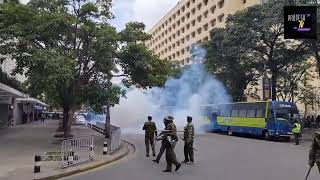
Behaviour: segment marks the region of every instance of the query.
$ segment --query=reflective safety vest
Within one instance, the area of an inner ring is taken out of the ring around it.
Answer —
[[[301,125],[299,123],[295,123],[294,126],[295,126],[292,130],[293,133],[300,133],[301,131]]]

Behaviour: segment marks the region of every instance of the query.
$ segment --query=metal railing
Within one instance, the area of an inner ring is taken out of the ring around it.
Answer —
[[[94,156],[94,149],[93,151],[94,145],[94,137],[92,136],[87,136],[89,137],[84,137],[69,139],[62,141],[61,148],[61,154],[62,166],[63,168],[75,165],[84,162],[91,160],[93,160]]]
[[[111,135],[111,153],[112,153],[120,148],[121,144],[121,129],[118,127],[116,127],[114,126],[116,130],[112,130]]]

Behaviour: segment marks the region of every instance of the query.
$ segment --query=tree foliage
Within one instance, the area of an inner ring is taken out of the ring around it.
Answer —
[[[29,87],[36,95],[44,92],[46,97],[50,98],[52,102],[60,105],[64,112],[63,121],[65,136],[70,134],[71,119],[75,110],[83,103],[92,100],[92,94],[96,97],[93,105],[98,109],[106,102],[100,99],[107,98],[109,104],[119,103],[117,98],[123,94],[122,90],[108,83],[114,76],[125,76],[124,80],[127,84],[145,88],[163,85],[167,77],[172,72],[173,66],[166,60],[161,60],[145,47],[143,43],[151,37],[144,32],[145,28],[144,23],[130,22],[123,31],[119,32],[107,22],[114,16],[110,12],[111,0],[32,0],[26,5],[10,3],[0,5],[0,54],[12,56],[18,62],[14,73],[21,73],[25,71],[28,78]],[[120,70],[125,74],[117,75]]]
[[[266,74],[271,75],[272,91],[272,99],[276,101],[278,86],[278,78],[284,74],[285,70],[292,64],[301,62],[306,60],[308,52],[306,42],[293,40],[284,39],[284,26],[283,13],[284,1],[271,0],[266,3],[252,6],[244,10],[237,12],[233,15],[228,16],[225,29],[221,30],[213,30],[208,48],[209,53],[208,68],[214,73],[222,77],[223,80],[230,89],[233,95],[238,94],[244,91],[250,82],[254,83],[259,75]],[[237,86],[232,88],[230,84]],[[232,92],[233,91],[238,91],[238,93]]]
[[[207,55],[205,63],[208,70],[217,76],[226,86],[229,92],[232,96],[234,101],[245,101],[245,96],[244,91],[247,87],[249,83],[255,83],[259,76],[258,72],[259,68],[259,63],[251,56],[249,52],[242,48],[238,46],[239,42],[228,29],[219,29],[214,29],[211,33],[211,40],[203,46],[207,49]]]

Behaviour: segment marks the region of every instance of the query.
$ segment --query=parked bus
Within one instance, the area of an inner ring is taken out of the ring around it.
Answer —
[[[264,102],[250,102],[238,103],[226,104],[212,105],[202,106],[201,108],[205,119],[211,118],[211,129],[214,131],[223,131],[228,133],[228,135],[232,135],[234,132],[239,133],[243,133],[255,135],[262,135],[266,140],[270,140],[273,137],[279,137],[284,136],[290,138],[290,135],[292,135],[291,129],[293,125],[295,120],[301,121],[300,118],[299,112],[295,103],[286,102],[278,101],[266,101]]]

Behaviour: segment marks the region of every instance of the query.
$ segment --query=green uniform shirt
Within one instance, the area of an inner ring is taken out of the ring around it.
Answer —
[[[194,140],[194,125],[191,123],[189,123],[185,126],[184,131],[184,138],[185,142],[190,142]]]
[[[314,140],[313,140],[309,154],[309,161],[315,162],[316,163],[320,163],[320,138],[314,138]]]
[[[157,131],[156,125],[155,123],[151,121],[148,121],[144,123],[143,129],[145,132],[145,136],[148,137],[154,137],[155,133],[156,135],[156,129]]]
[[[172,140],[178,140],[177,131],[176,127],[174,123],[172,123],[168,124],[165,128],[165,130],[166,130],[168,131],[164,132],[164,137],[166,137],[170,136]]]

